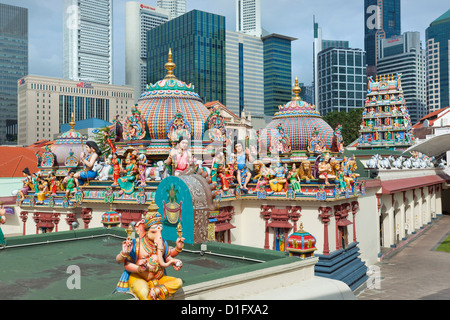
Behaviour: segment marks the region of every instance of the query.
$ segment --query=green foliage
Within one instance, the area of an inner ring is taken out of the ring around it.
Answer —
[[[364,108],[354,109],[348,112],[342,111],[340,112],[336,111],[329,113],[322,119],[327,122],[334,130],[338,124],[342,124],[342,134],[345,146],[346,146],[353,142],[360,137],[360,127],[362,120],[362,115]]]

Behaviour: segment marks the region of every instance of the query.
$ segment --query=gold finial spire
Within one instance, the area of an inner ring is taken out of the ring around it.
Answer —
[[[171,48],[169,48],[168,61],[165,65],[165,68],[169,71],[164,79],[172,79],[176,80],[176,78],[174,74],[173,75],[173,71],[176,67],[175,63],[173,63],[172,54]]]
[[[300,94],[302,90],[301,89],[299,86],[298,78],[296,76],[295,81],[295,85],[292,91],[293,91],[294,95],[295,95],[293,99],[295,101],[301,101]]]
[[[72,112],[71,117],[71,121],[69,122],[69,126],[71,127],[70,131],[74,131],[74,128],[76,124],[74,120],[74,115]]]

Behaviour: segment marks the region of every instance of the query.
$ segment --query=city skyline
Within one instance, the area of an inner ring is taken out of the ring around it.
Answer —
[[[312,50],[313,44],[313,14],[323,29],[323,37],[329,39],[343,39],[350,42],[351,47],[364,49],[364,3],[359,0],[348,0],[345,5],[331,0],[326,0],[312,4],[307,1],[297,0],[293,1],[283,0],[273,2],[261,0],[262,27],[270,33],[277,33],[297,38],[292,44],[292,77],[298,77],[300,82],[311,85],[313,76]],[[62,78],[62,38],[63,13],[61,0],[51,0],[43,2],[35,0],[1,0],[2,3],[29,8],[29,74]],[[448,10],[448,6],[443,2],[438,0],[431,0],[426,3],[418,0],[410,0],[402,5],[402,32],[411,31],[420,31],[422,41],[425,42],[425,31],[429,24]],[[113,0],[113,7],[113,85],[125,85],[125,4],[128,0]],[[196,9],[226,16],[226,29],[234,31],[236,24],[236,10],[234,1],[230,3],[217,0],[187,0],[186,7],[187,12]],[[152,6],[156,6],[156,0],[140,2]],[[420,14],[421,20],[415,19]],[[283,16],[287,18],[278,19]]]

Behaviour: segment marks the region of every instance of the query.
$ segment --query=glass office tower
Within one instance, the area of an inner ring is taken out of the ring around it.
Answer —
[[[278,107],[292,100],[292,65],[291,42],[298,39],[278,34],[270,34],[262,38],[264,46],[264,113],[267,118],[271,118],[279,110]]]
[[[343,111],[348,112],[352,110],[364,107],[364,102],[366,95],[366,71],[365,67],[366,63],[364,51],[360,49],[344,48],[332,48],[321,51],[318,55],[317,66],[318,64],[318,86],[319,90],[318,95],[320,102],[319,106],[316,107],[323,117],[329,112],[338,111]]]
[[[450,39],[450,9],[448,11],[430,24],[429,28],[426,29],[426,45],[427,67],[427,94],[429,113],[449,106],[450,94],[450,87],[449,72],[450,68],[449,64],[450,58],[450,49],[449,45]]]
[[[16,144],[17,139],[18,103],[17,99],[18,81],[23,77],[28,74],[28,9],[4,4],[0,4],[0,144]]]
[[[195,86],[195,90],[205,102],[219,101],[226,106],[226,59],[225,54],[226,40],[225,17],[218,15],[197,10],[193,10],[187,13],[153,29],[148,31],[147,70],[147,83],[155,83],[164,78],[167,72],[164,66],[167,62],[169,49],[172,48],[173,60],[176,65],[174,73],[177,78],[187,83],[191,83]]]
[[[365,0],[364,4],[365,16],[365,49],[367,57],[367,73],[370,77],[376,75],[377,58],[379,51],[379,43],[381,39],[388,39],[392,37],[401,35],[401,0]]]

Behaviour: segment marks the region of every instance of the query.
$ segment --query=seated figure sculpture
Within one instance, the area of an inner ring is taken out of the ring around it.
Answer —
[[[123,243],[121,252],[116,256],[116,263],[124,263],[125,269],[116,288],[115,292],[124,293],[131,293],[141,300],[164,300],[174,295],[178,289],[182,287],[182,280],[177,278],[166,275],[165,268],[172,266],[177,272],[182,268],[182,264],[181,260],[175,258],[182,250],[184,246],[184,239],[179,231],[175,249],[170,249],[166,241],[162,238],[163,220],[160,214],[157,212],[158,208],[153,201],[144,219],[136,224],[136,230],[139,237],[136,239],[127,238]]]
[[[330,162],[331,159],[330,158],[329,154],[326,154],[323,159],[323,160],[319,165],[319,179],[324,180],[325,180],[325,184],[327,185],[331,184],[329,182],[330,179],[336,179],[336,176],[332,174],[332,168]]]
[[[283,189],[287,181],[286,178],[286,168],[282,165],[281,161],[277,160],[276,163],[275,167],[273,170],[275,173],[275,178],[269,181],[270,188],[275,192],[281,192]]]

